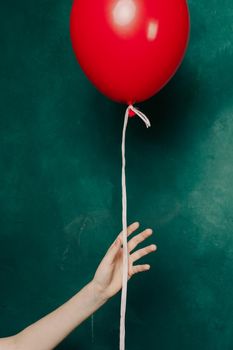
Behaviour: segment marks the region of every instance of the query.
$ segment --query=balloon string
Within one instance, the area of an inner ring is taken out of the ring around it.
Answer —
[[[132,111],[142,119],[146,125],[146,126],[148,129],[151,125],[150,121],[147,116],[138,109],[133,106],[134,105],[129,105],[128,109],[132,110]]]
[[[148,129],[151,125],[149,119],[139,110],[132,105],[129,105],[126,110],[124,120],[123,130],[122,137],[122,143],[121,147],[122,153],[122,210],[123,242],[123,262],[122,281],[121,304],[121,310],[120,315],[121,313],[120,324],[120,350],[125,350],[125,319],[126,309],[127,293],[128,271],[128,258],[127,233],[127,202],[126,179],[126,175],[125,170],[126,166],[125,151],[125,144],[126,132],[130,110],[131,110],[143,120]]]
[[[122,215],[123,237],[123,263],[122,282],[121,305],[120,333],[120,350],[125,350],[125,320],[126,306],[127,292],[128,270],[128,258],[127,235],[127,204],[126,185],[126,181],[125,168],[126,164],[125,155],[125,140],[126,130],[128,122],[129,112],[129,106],[125,113],[124,124],[123,128],[122,141],[122,147],[121,145],[122,153]]]

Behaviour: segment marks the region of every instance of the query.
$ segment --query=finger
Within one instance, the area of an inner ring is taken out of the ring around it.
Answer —
[[[121,247],[121,241],[119,237],[117,237],[115,241],[112,244],[108,250],[106,254],[106,258],[110,263],[113,262],[114,259]]]
[[[107,258],[109,261],[113,261],[117,253],[123,242],[123,238],[122,231],[117,237],[116,239],[109,248],[106,254]],[[128,226],[127,231],[127,236],[128,236],[134,232],[139,226],[140,225],[139,222],[135,222]]]
[[[142,272],[147,271],[150,269],[150,265],[148,264],[144,264],[142,265],[138,265],[132,266],[132,270],[130,271],[132,271],[132,275]]]
[[[150,236],[151,236],[153,232],[152,229],[146,229],[137,235],[132,238],[128,243],[128,251],[130,252],[134,249],[135,249],[138,244],[142,242]]]
[[[135,222],[133,223],[127,227],[127,237],[129,236],[138,229],[140,225],[139,222]],[[119,238],[120,236],[121,243],[122,245],[123,241],[123,232],[122,230],[118,236]]]
[[[134,262],[135,262],[144,256],[145,256],[154,251],[156,251],[157,248],[155,244],[151,244],[153,245],[150,245],[141,249],[140,249],[135,252],[131,254],[131,261]]]

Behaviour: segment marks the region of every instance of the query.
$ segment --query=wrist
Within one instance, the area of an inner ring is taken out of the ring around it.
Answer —
[[[96,301],[102,304],[106,303],[109,299],[109,298],[106,293],[104,289],[93,279],[89,284],[93,292],[94,298],[95,296]]]

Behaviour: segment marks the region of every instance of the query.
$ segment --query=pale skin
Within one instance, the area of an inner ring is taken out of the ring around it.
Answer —
[[[122,266],[123,256],[122,241],[122,231],[109,248],[99,265],[92,280],[74,296],[64,304],[49,314],[14,336],[0,339],[0,350],[52,350],[78,326],[111,298],[121,290],[122,286]],[[138,245],[152,235],[152,229],[146,229],[128,240],[128,250],[129,254],[128,259],[129,263],[128,268],[128,280],[134,275],[140,272],[148,271],[151,265],[145,264],[135,264],[139,259],[156,250],[156,245],[152,244],[132,252]],[[139,228],[139,223],[135,222],[126,228],[128,237]]]

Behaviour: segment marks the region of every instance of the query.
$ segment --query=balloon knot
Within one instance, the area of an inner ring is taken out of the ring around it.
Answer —
[[[132,109],[129,109],[129,117],[134,117],[136,114]]]

